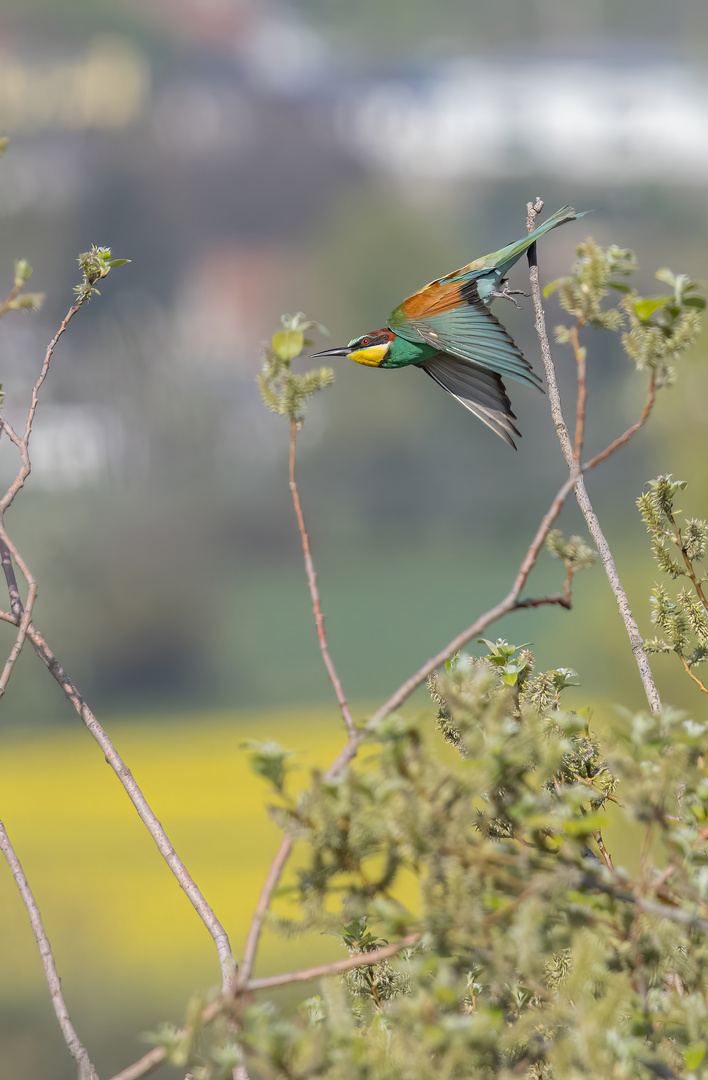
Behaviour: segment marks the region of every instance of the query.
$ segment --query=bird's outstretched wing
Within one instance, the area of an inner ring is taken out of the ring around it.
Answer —
[[[454,356],[483,366],[505,376],[540,387],[540,380],[509,334],[480,298],[475,279],[464,281],[441,280],[433,282],[406,300],[389,315],[388,326],[397,334],[413,342],[424,342]]]
[[[466,361],[450,355],[441,353],[417,365],[511,446],[516,448],[512,435],[521,436],[512,421],[516,419],[500,375],[472,361]]]

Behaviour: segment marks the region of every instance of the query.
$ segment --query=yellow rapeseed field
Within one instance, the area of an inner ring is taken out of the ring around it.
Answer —
[[[0,813],[38,901],[64,986],[70,997],[89,998],[96,986],[111,988],[118,998],[129,985],[131,995],[181,1005],[195,988],[206,988],[220,981],[212,940],[160,856],[119,783],[88,732],[79,724],[69,728],[7,733],[0,741]],[[299,752],[302,785],[307,782],[309,766],[329,764],[345,740],[337,712],[321,708],[276,714],[225,713],[110,722],[105,725],[187,867],[226,928],[237,957],[242,949],[251,913],[280,835],[266,813],[267,784],[250,773],[244,739],[274,739]],[[4,861],[0,859],[0,1000],[15,1004],[48,994],[39,957],[22,903]],[[288,939],[265,934],[259,971],[284,970],[339,955],[341,948],[332,938]]]
[[[6,733],[0,738],[0,813],[39,903],[69,1002],[84,1011],[96,1005],[98,990],[122,1011],[138,1010],[149,1001],[155,1016],[173,1013],[178,1019],[191,994],[218,985],[220,978],[213,942],[154,846],[120,784],[87,731],[78,723],[71,727]],[[267,816],[268,787],[249,771],[248,752],[240,746],[246,739],[276,740],[296,752],[301,767],[291,786],[305,786],[310,766],[327,766],[344,743],[343,726],[336,710],[321,708],[275,713],[215,713],[110,721],[105,725],[186,865],[229,933],[235,956],[241,955],[251,913],[281,834]],[[0,859],[0,1005],[43,1007],[48,1004],[47,988],[26,913],[5,863]],[[342,946],[334,938],[314,934],[290,940],[266,931],[256,973],[288,970],[342,956]],[[639,835],[614,807],[607,807],[612,824],[605,834],[610,848],[630,865],[635,861]],[[400,899],[415,906],[415,885],[412,880],[399,885]],[[353,715],[364,718],[367,710],[357,709]]]

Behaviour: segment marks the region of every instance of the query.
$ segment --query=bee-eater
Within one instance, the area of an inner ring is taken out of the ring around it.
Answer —
[[[418,366],[515,449],[512,435],[520,436],[503,380],[507,376],[541,389],[540,380],[509,334],[488,308],[492,300],[500,296],[515,301],[506,281],[506,274],[538,238],[555,227],[582,216],[567,205],[522,239],[432,282],[405,300],[389,315],[387,327],[354,339],[346,346],[317,352],[314,356],[345,356],[359,364],[388,369]]]

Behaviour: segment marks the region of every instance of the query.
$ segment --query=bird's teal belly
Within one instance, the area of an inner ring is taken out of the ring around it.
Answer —
[[[417,364],[429,359],[440,350],[421,342],[415,343],[397,335],[391,343],[388,353],[381,365],[382,368],[399,368]]]

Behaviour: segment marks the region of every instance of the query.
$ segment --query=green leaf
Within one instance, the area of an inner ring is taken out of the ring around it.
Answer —
[[[2,157],[6,150],[9,143],[9,137],[5,136],[0,138],[0,157]]]
[[[630,294],[634,291],[632,287],[625,282],[608,282],[609,287],[625,294]]]
[[[546,298],[553,294],[561,285],[564,279],[557,279],[554,281],[550,282],[545,286],[543,290],[543,294],[544,298]]]
[[[114,259],[108,262],[108,267],[113,268],[130,263],[132,261],[129,259]]]
[[[668,285],[673,289],[674,288],[676,279],[674,273],[667,267],[662,267],[656,271],[655,276],[656,279],[663,282]]]
[[[706,307],[706,299],[701,296],[685,297],[682,304],[686,307],[692,307],[703,311]]]
[[[655,298],[648,298],[635,301],[634,307],[637,317],[642,321],[647,321],[655,311],[663,307],[668,303],[670,298],[666,297],[659,297]]]
[[[272,339],[272,347],[281,360],[285,361],[289,361],[298,356],[302,351],[304,343],[304,334],[302,330],[282,330],[273,334]]]
[[[685,1048],[684,1055],[685,1065],[687,1069],[694,1069],[702,1062],[706,1052],[706,1045],[705,1041],[692,1043]]]
[[[607,827],[609,823],[609,819],[606,814],[598,813],[586,814],[581,818],[571,819],[563,822],[562,828],[565,833],[572,836],[585,835],[590,833]]]

